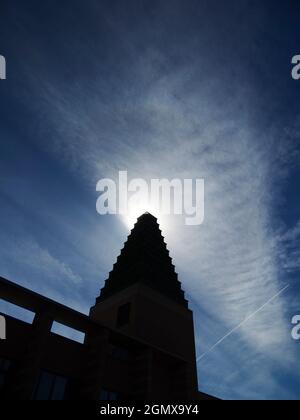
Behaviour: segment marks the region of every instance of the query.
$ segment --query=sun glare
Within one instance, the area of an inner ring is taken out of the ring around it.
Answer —
[[[175,227],[174,222],[174,216],[162,214],[161,210],[152,205],[148,203],[143,204],[139,203],[134,203],[136,204],[129,205],[128,211],[126,215],[122,216],[122,220],[123,222],[129,230],[132,230],[138,218],[142,215],[147,212],[151,214],[158,219],[158,223],[162,232],[164,236],[169,234],[173,231]]]
[[[126,215],[124,217],[123,215],[123,220],[126,225],[129,229],[132,229],[137,221],[138,218],[143,214],[147,212],[151,213],[154,216],[158,218],[159,224],[160,222],[160,215],[158,209],[156,209],[152,206],[147,203],[145,204],[141,204],[129,205],[128,211]]]

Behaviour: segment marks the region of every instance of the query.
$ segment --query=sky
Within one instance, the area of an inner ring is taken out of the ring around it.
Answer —
[[[300,81],[291,79],[292,57],[300,53],[299,1],[235,0],[85,0],[35,1],[1,0],[0,17],[0,52],[7,60],[7,80],[0,80],[0,275],[85,313],[93,304],[129,233],[128,226],[120,216],[100,216],[96,211],[96,182],[103,178],[117,179],[119,170],[127,170],[130,178],[200,178],[205,180],[205,220],[201,226],[186,226],[180,216],[158,218],[194,315],[200,390],[224,399],[300,399],[299,341],[291,339],[291,317],[300,314],[300,199],[299,190],[300,168],[300,116],[299,107]]]

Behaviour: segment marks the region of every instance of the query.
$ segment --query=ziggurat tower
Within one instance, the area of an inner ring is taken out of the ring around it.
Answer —
[[[192,399],[197,394],[197,378],[193,320],[193,314],[188,308],[188,303],[183,290],[156,218],[147,212],[139,218],[133,229],[103,287],[94,307],[91,308],[90,317],[104,324],[145,342],[153,347],[149,354],[149,360],[151,375],[151,380],[148,385],[148,397],[160,399],[162,395],[170,398],[175,397]],[[156,355],[155,349],[165,352],[166,360],[162,359]],[[172,355],[178,359],[172,365]],[[167,362],[168,354],[170,358]]]

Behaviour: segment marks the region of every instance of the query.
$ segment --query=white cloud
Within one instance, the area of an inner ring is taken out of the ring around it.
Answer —
[[[47,135],[45,147],[69,165],[76,175],[84,178],[91,189],[95,189],[97,179],[101,177],[116,177],[119,170],[128,170],[131,177],[156,178],[164,177],[173,178],[204,178],[206,185],[205,209],[206,217],[204,225],[197,228],[186,228],[179,218],[173,218],[165,233],[167,241],[185,289],[208,313],[213,312],[216,322],[223,322],[229,331],[258,309],[282,288],[278,255],[285,253],[285,245],[277,239],[272,227],[272,208],[276,199],[275,185],[286,173],[287,167],[295,157],[294,149],[286,137],[281,138],[283,131],[275,123],[262,134],[256,124],[255,111],[258,92],[254,92],[246,82],[227,79],[225,74],[219,75],[221,81],[214,75],[207,74],[202,58],[196,59],[192,66],[188,63],[174,69],[163,54],[149,49],[137,58],[118,86],[118,95],[109,97],[107,81],[95,80],[89,91],[63,86],[54,86],[50,83],[39,84],[36,89],[43,92],[44,113],[40,125]],[[282,359],[282,353],[288,346],[285,313],[286,299],[281,296],[241,329],[238,333],[252,348],[273,358]],[[55,279],[64,274],[75,285],[79,279],[61,262],[56,260],[44,250],[37,248],[36,253],[40,258],[28,257],[30,266],[43,265],[49,274],[53,269]],[[291,240],[298,235],[297,230],[286,233],[285,239]],[[32,252],[36,248],[30,245]]]
[[[79,95],[71,101],[66,100],[65,95],[51,87],[51,92],[47,91],[47,99],[51,117],[57,128],[54,150],[57,155],[64,156],[77,173],[80,169],[92,179],[102,175],[108,176],[117,175],[118,170],[127,169],[132,176],[151,177],[204,177],[206,184],[205,210],[207,219],[202,227],[191,229],[184,227],[181,220],[174,219],[175,230],[167,232],[169,244],[178,266],[185,271],[184,287],[202,304],[219,308],[219,316],[229,327],[233,327],[261,306],[279,291],[281,286],[278,276],[276,248],[270,222],[269,208],[272,196],[272,186],[268,178],[273,159],[264,143],[260,144],[255,137],[255,129],[245,122],[243,113],[239,112],[239,104],[246,99],[235,92],[233,97],[228,99],[227,109],[218,111],[219,117],[214,119],[214,108],[211,102],[215,90],[201,92],[201,87],[184,95],[184,102],[178,98],[175,91],[181,91],[186,80],[181,71],[163,76],[135,99],[121,97],[120,104],[113,102],[109,108],[101,104],[101,96],[94,95],[89,99]],[[240,330],[254,346],[275,351],[282,340],[285,329],[283,303],[280,297],[276,303],[265,309],[251,329],[245,327]],[[140,75],[145,67],[155,73],[155,60],[148,51],[141,63]],[[83,100],[86,104],[86,110],[82,110]],[[234,110],[235,120],[230,116]],[[103,120],[106,126],[101,126]]]
[[[286,231],[279,239],[282,242],[290,242],[293,244],[295,243],[293,242],[300,239],[300,221],[298,221],[298,223],[294,226]]]
[[[2,258],[6,255],[22,268],[26,273],[30,272],[32,275],[32,279],[39,279],[39,282],[42,288],[49,288],[51,284],[54,287],[60,287],[62,283],[66,287],[77,287],[82,284],[82,279],[78,274],[74,273],[68,265],[57,258],[50,254],[48,250],[42,247],[32,238],[27,238],[19,239],[15,242],[11,242],[6,237],[6,249],[2,254]],[[28,284],[30,284],[32,280],[27,275],[23,281],[26,279]],[[16,269],[12,267],[11,270],[13,271]]]

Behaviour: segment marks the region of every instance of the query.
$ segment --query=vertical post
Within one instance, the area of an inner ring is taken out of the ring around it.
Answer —
[[[153,357],[154,357],[152,348],[148,348],[143,350],[141,354],[136,357],[133,363],[132,368],[132,392],[135,399],[140,400],[151,400],[153,393],[153,372],[154,368]]]
[[[31,332],[26,344],[23,358],[17,366],[11,378],[9,378],[8,389],[8,398],[15,400],[28,400],[32,399],[35,386],[37,382],[41,366],[41,361],[45,344],[48,337],[51,331],[53,320],[47,313],[37,313],[34,319]]]
[[[109,343],[109,330],[104,328],[97,331],[98,332],[93,332],[87,335],[86,342],[87,348],[85,365],[82,374],[82,381],[80,393],[80,399],[84,400],[95,401],[100,400],[101,390],[103,389],[105,376],[105,370],[108,353]]]

